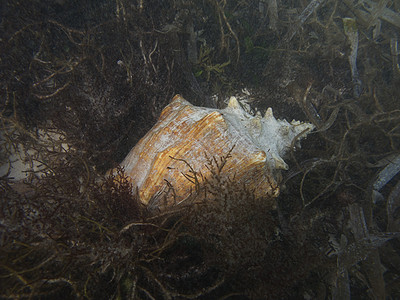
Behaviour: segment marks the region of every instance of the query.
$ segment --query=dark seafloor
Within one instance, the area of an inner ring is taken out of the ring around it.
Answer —
[[[0,173],[0,299],[400,299],[400,77],[399,56],[400,0],[313,0],[309,1],[271,0],[228,1],[224,0],[33,0],[27,1],[3,0],[0,4],[0,117],[1,124]],[[274,210],[253,199],[251,192],[215,173],[211,181],[216,191],[230,190],[229,209],[221,205],[196,209],[188,208],[157,213],[144,207],[121,170],[119,177],[107,176],[105,171],[116,166],[156,121],[161,111],[177,92],[196,105],[223,108],[229,95],[246,96],[251,108],[263,112],[271,106],[276,117],[308,121],[317,127],[286,159],[290,169],[282,174],[281,192]],[[18,182],[6,167],[23,156],[27,167],[36,166]]]

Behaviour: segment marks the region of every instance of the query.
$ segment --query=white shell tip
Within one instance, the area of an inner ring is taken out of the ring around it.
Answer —
[[[273,108],[269,107],[266,112],[264,116],[265,120],[266,119],[274,118],[272,109]]]
[[[235,109],[237,109],[241,108],[239,103],[236,98],[237,97],[231,96],[228,103],[228,107]]]
[[[275,162],[275,167],[278,171],[278,169],[284,170],[288,170],[289,168],[287,164],[286,164],[282,158],[274,154],[272,154],[272,156]]]

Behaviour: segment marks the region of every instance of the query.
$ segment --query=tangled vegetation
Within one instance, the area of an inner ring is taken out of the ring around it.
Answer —
[[[400,297],[400,246],[399,241],[400,175],[400,76],[398,38],[400,23],[400,5],[399,1],[369,0],[312,0],[308,2],[265,0],[236,1],[216,0],[190,1],[184,0],[162,1],[151,0],[27,1],[7,1],[0,4],[0,298],[65,299],[358,299],[395,299]],[[281,193],[274,208],[242,186],[235,184],[233,174],[222,174],[210,160],[211,177],[198,183],[189,205],[160,211],[142,205],[133,186],[119,167],[117,175],[106,175],[153,125],[162,109],[177,92],[197,105],[221,108],[229,95],[245,96],[248,105],[261,112],[272,106],[276,117],[303,120],[315,124],[316,130],[286,160],[291,169],[282,174]]]

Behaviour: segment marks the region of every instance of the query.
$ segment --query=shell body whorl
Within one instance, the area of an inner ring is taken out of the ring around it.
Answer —
[[[195,185],[186,177],[190,166],[196,173],[206,177],[209,172],[208,166],[210,157],[222,157],[231,151],[230,156],[223,168],[223,172],[233,178],[238,184],[242,184],[254,191],[255,197],[276,197],[280,191],[275,176],[278,169],[287,169],[287,165],[281,158],[290,147],[293,140],[298,134],[313,128],[311,124],[294,121],[290,123],[284,120],[276,120],[272,113],[272,109],[268,109],[264,117],[251,115],[244,110],[233,96],[229,102],[228,107],[224,109],[214,109],[194,106],[177,94],[168,106],[164,108],[156,124],[138,143],[130,152],[121,164],[127,174],[138,189],[141,201],[146,205],[151,200],[158,198],[172,186],[175,192],[166,198],[168,204],[184,200],[194,191]]]

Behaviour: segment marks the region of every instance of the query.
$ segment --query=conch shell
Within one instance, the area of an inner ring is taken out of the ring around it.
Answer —
[[[130,152],[121,164],[126,174],[137,188],[141,200],[144,204],[167,205],[178,204],[188,198],[195,189],[193,173],[201,174],[202,178],[208,178],[210,158],[214,157],[218,160],[229,153],[230,157],[221,171],[228,175],[238,183],[254,191],[255,197],[275,198],[280,192],[276,178],[276,171],[289,168],[281,157],[290,149],[293,140],[313,129],[313,125],[296,121],[289,123],[285,120],[276,120],[273,115],[272,108],[268,108],[264,117],[260,115],[253,116],[245,111],[235,97],[230,98],[228,106],[224,109],[216,109],[194,106],[177,94],[168,106],[164,108],[157,123],[153,127],[138,143]],[[166,193],[173,188],[173,192]]]

